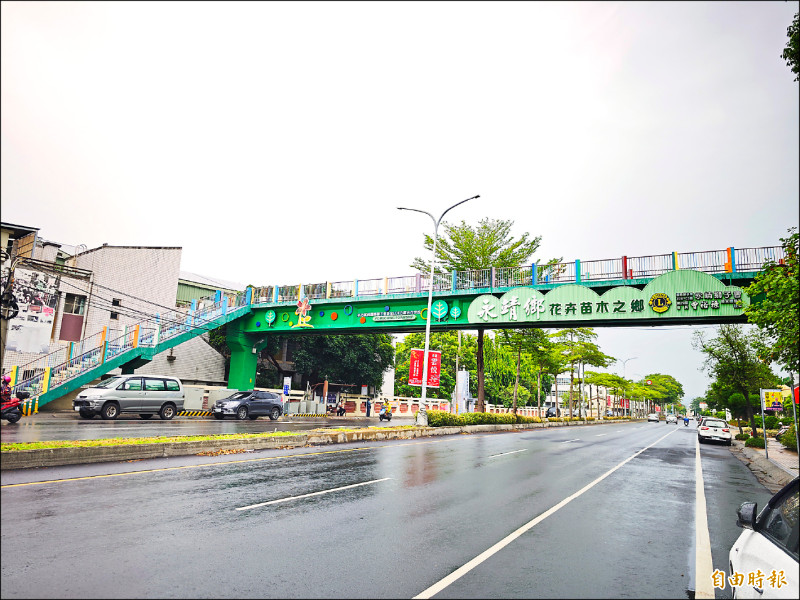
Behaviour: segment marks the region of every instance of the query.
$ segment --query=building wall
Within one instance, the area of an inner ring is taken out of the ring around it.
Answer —
[[[126,325],[132,325],[150,316],[169,313],[175,303],[181,255],[181,248],[171,247],[137,247],[103,246],[76,256],[75,266],[93,271],[93,278],[86,320],[85,337],[100,332],[105,327],[121,329]],[[114,298],[121,300],[118,312],[110,306]],[[111,319],[111,311],[119,313],[118,319]]]

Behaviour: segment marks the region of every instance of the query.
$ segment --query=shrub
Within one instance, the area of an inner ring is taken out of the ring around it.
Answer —
[[[765,423],[766,429],[778,429],[778,417],[770,415],[765,418]]]
[[[784,417],[780,419],[780,423],[783,425],[788,425],[790,426],[794,424],[794,420],[793,417],[789,416],[788,417]]]
[[[735,439],[740,440],[746,440],[751,437],[750,436],[750,435],[746,433],[738,433],[735,435]]]
[[[457,415],[442,411],[430,410],[428,413],[428,425],[432,427],[455,426],[475,425],[484,424],[510,424],[533,423],[542,423],[541,419],[537,417],[530,417],[508,413],[465,413]]]
[[[790,450],[797,452],[797,442],[794,423],[790,428],[781,436],[780,441],[783,446]]]
[[[765,442],[762,437],[751,437],[745,441],[745,447],[765,448]]]

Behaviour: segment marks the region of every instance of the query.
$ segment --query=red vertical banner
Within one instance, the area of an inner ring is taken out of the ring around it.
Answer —
[[[424,358],[424,350],[420,349],[411,349],[408,385],[417,386],[422,386],[422,373]],[[441,366],[441,351],[428,351],[428,359],[427,387],[439,387]]]
[[[424,350],[412,349],[410,356],[410,363],[408,384],[414,386],[422,386],[422,373],[424,354]]]
[[[441,351],[428,351],[428,361],[427,386],[430,387],[439,387],[440,383],[441,359]]]

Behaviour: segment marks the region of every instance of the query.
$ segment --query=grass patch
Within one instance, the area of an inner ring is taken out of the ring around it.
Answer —
[[[40,449],[101,447],[110,446],[131,446],[145,444],[202,441],[228,440],[291,436],[296,434],[292,432],[271,432],[269,433],[253,433],[184,436],[164,436],[140,438],[112,438],[88,440],[63,440],[32,442],[8,443],[0,443],[0,451],[7,452]]]

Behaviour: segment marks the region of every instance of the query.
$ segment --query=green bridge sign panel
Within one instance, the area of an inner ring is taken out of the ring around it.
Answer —
[[[641,290],[631,286],[613,287],[601,295],[590,288],[574,284],[561,286],[544,294],[532,288],[522,287],[513,289],[498,297],[487,293],[474,299],[469,306],[467,321],[471,324],[493,327],[516,325],[523,327],[527,326],[568,327],[572,324],[578,326],[588,323],[595,325],[610,322],[644,321],[680,319],[685,324],[685,320],[696,318],[698,322],[729,317],[743,317],[743,309],[750,304],[749,296],[738,287],[726,285],[710,275],[698,271],[680,270],[662,275],[654,279]]]

